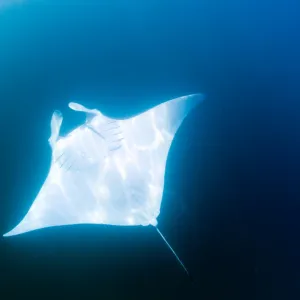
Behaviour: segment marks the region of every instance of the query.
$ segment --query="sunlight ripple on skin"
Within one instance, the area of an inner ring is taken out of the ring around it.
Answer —
[[[99,111],[95,109],[88,109],[77,103],[70,103],[69,107],[73,110],[85,113],[87,117],[86,122],[72,131],[65,137],[60,137],[59,133],[63,118],[59,111],[54,111],[51,122],[51,134],[49,141],[52,151],[52,159],[50,171],[40,191],[24,219],[12,230],[4,236],[11,236],[45,227],[84,223],[117,225],[121,226],[150,225],[156,226],[163,194],[165,170],[168,153],[175,133],[188,113],[193,108],[204,98],[199,94],[185,96],[168,101],[157,106],[130,119],[117,120],[106,117]]]

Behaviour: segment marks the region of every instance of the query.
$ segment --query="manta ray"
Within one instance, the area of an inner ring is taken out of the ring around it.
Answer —
[[[107,117],[97,109],[89,109],[80,104],[73,102],[69,103],[69,108],[77,112],[86,113],[86,118],[85,122],[63,137],[59,135],[63,117],[60,111],[54,111],[51,120],[51,134],[48,141],[52,149],[52,159],[49,173],[30,209],[21,222],[4,236],[11,236],[47,227],[76,224],[102,224],[124,226],[151,225],[157,228],[157,218],[160,213],[160,208],[163,194],[165,171],[168,154],[175,134],[186,116],[204,98],[200,93],[181,97],[167,101],[129,119],[115,119]],[[177,256],[158,229],[157,230],[173,252]]]

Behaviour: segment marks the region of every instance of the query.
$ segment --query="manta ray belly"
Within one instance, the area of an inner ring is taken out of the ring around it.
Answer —
[[[157,225],[163,193],[165,171],[168,153],[174,136],[180,125],[190,110],[196,106],[202,99],[202,95],[189,95],[165,102],[130,119],[116,120],[108,118],[96,109],[89,109],[79,104],[73,102],[68,105],[72,110],[87,114],[87,121],[64,137],[59,137],[59,133],[62,122],[62,114],[56,110],[53,114],[51,124],[51,134],[49,141],[52,151],[52,160],[49,173],[41,189],[24,219],[13,229],[4,236],[10,236],[45,227],[87,223],[128,226],[137,225]]]

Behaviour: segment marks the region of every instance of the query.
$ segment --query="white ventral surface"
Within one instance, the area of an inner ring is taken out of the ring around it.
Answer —
[[[156,226],[162,200],[165,170],[168,153],[174,136],[180,125],[190,110],[202,100],[202,95],[190,95],[168,101],[157,106],[132,118],[123,120],[117,120],[106,117],[99,111],[95,109],[88,109],[78,103],[70,103],[69,107],[74,110],[86,113],[86,122],[64,137],[58,136],[63,117],[59,111],[54,111],[51,122],[51,134],[49,141],[52,148],[52,161],[49,173],[41,189],[29,211],[19,225],[4,236],[10,236],[45,227],[72,224],[89,223],[127,226],[132,225],[152,225]]]

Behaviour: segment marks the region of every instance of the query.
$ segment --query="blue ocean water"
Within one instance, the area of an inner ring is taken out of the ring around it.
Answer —
[[[24,297],[38,293],[32,286],[37,285],[53,295],[84,295],[87,299],[94,295],[108,299],[174,299],[196,295],[209,299],[298,299],[300,294],[299,227],[299,94],[299,9],[297,1],[265,1],[261,4],[250,1],[171,1],[39,1],[23,0],[0,5],[0,100],[1,166],[0,223],[1,233],[6,232],[18,223],[27,211],[48,172],[51,154],[48,144],[50,118],[53,110],[60,109],[66,118],[62,129],[66,133],[83,121],[83,116],[71,112],[66,105],[71,101],[78,101],[90,107],[96,107],[112,117],[122,117],[136,113],[161,102],[179,96],[198,92],[206,94],[206,101],[186,121],[175,140],[171,151],[166,181],[167,186],[160,219],[162,230],[195,278],[191,284],[157,234],[150,229],[117,229],[93,226],[72,227],[35,232],[16,239],[1,240],[1,284],[11,300],[19,293]]]

